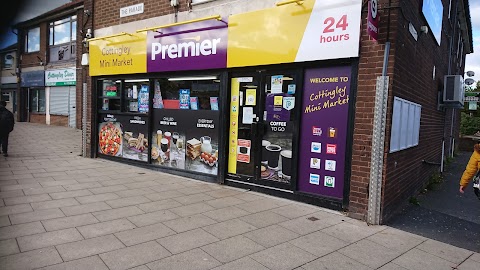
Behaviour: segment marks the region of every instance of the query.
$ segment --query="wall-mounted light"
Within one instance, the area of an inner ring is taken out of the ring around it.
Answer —
[[[84,66],[88,66],[89,64],[89,53],[84,53],[82,54],[81,65]]]

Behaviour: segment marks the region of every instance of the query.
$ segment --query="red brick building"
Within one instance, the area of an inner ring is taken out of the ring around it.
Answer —
[[[93,37],[88,42],[89,63],[84,130],[85,155],[108,158],[194,178],[246,188],[345,211],[353,217],[377,224],[386,222],[407,200],[425,187],[431,175],[442,170],[445,158],[453,153],[458,135],[460,115],[457,109],[463,101],[463,89],[445,81],[445,75],[464,75],[465,54],[473,53],[472,33],[468,1],[450,0],[374,0],[370,12],[379,18],[377,41],[368,35],[369,1],[339,1],[336,6],[324,1],[237,1],[215,0],[165,1],[128,1],[84,0],[84,9],[93,15],[83,29],[92,29]],[[120,133],[118,141],[110,132]],[[36,54],[27,58],[35,63]]]

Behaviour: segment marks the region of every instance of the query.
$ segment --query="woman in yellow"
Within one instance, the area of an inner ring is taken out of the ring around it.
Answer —
[[[474,150],[463,174],[460,181],[460,186],[459,191],[460,193],[464,193],[464,189],[465,189],[476,174],[479,169],[480,171],[480,142],[477,142],[474,146]],[[474,187],[476,195],[479,196],[478,190],[479,189]]]

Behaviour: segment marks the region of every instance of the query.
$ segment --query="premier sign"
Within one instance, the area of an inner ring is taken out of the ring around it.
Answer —
[[[201,70],[222,68],[226,68],[227,54],[227,28],[224,23],[216,21],[206,21],[197,23],[185,25],[181,25],[162,30],[162,35],[155,31],[149,31],[147,35],[147,72],[157,72],[187,70]]]
[[[162,59],[170,58],[171,59],[186,57],[206,56],[211,55],[217,55],[217,45],[221,43],[221,38],[211,40],[207,39],[200,42],[193,42],[193,41],[167,45],[163,45],[160,43],[151,43],[151,60],[154,61],[159,57]]]

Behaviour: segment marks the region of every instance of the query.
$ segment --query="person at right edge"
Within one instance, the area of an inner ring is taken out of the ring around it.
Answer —
[[[8,155],[8,138],[11,131],[13,131],[15,122],[14,121],[14,117],[13,113],[6,109],[6,102],[2,100],[1,102],[0,100],[0,136],[1,152],[2,150],[4,156],[7,157]]]
[[[464,171],[461,178],[459,192],[463,194],[465,189],[469,184],[475,176],[480,169],[480,141],[476,141],[478,142],[474,145],[474,150]],[[480,193],[478,190],[478,188],[474,187],[475,194],[476,194],[479,199],[480,199]]]

